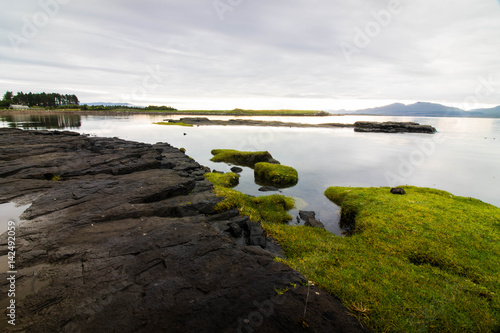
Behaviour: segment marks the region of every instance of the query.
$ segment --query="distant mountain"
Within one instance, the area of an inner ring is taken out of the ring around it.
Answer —
[[[89,106],[123,106],[134,107],[135,105],[128,103],[109,103],[99,102],[95,102],[93,103],[81,103],[82,105],[85,104]]]
[[[500,117],[500,106],[489,109],[478,109],[467,111],[457,108],[434,103],[420,102],[416,102],[418,103],[407,105],[400,103],[395,103],[387,106],[365,109],[355,111],[350,114],[378,115],[391,116],[403,116],[426,117],[493,117],[495,118]]]
[[[498,107],[486,109],[475,109],[468,112],[470,112],[476,114],[476,117],[484,117],[499,118],[500,116],[500,106],[496,106]]]

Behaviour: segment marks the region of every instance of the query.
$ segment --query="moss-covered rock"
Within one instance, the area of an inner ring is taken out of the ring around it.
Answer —
[[[286,223],[292,220],[292,216],[286,212],[294,207],[294,198],[276,194],[268,196],[263,196],[255,197],[244,194],[229,187],[232,187],[228,181],[232,173],[221,174],[213,173],[208,173],[204,175],[214,186],[215,193],[219,196],[224,197],[224,200],[218,203],[215,208],[218,212],[222,212],[237,208],[242,215],[246,215],[253,221],[259,222],[282,223]]]
[[[280,187],[286,187],[296,185],[298,181],[298,172],[294,168],[287,166],[262,162],[255,164],[254,173],[256,180],[256,182],[267,185],[268,184]]]
[[[205,176],[208,180],[214,184],[225,187],[226,188],[231,188],[237,186],[239,183],[239,175],[235,173],[231,172],[222,174],[218,173],[209,173],[205,174]]]
[[[210,161],[217,162],[223,162],[254,168],[255,164],[261,162],[265,162],[273,164],[279,164],[279,162],[273,158],[269,152],[265,151],[250,152],[234,150],[230,149],[215,149],[210,152],[215,156]]]

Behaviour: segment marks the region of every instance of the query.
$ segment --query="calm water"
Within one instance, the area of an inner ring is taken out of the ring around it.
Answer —
[[[314,123],[342,122],[347,123],[364,120],[385,121],[413,121],[434,126],[440,131],[437,135],[356,133],[351,129],[304,129],[292,128],[212,126],[208,127],[186,127],[153,125],[152,122],[174,117],[139,115],[111,117],[99,116],[33,116],[0,117],[0,127],[43,128],[45,121],[51,129],[69,129],[98,136],[110,136],[150,143],[167,142],[174,146],[186,148],[186,153],[202,164],[221,171],[229,171],[230,165],[210,162],[211,150],[215,148],[226,148],[242,150],[267,150],[281,163],[296,168],[299,173],[299,183],[294,187],[282,190],[282,194],[297,198],[298,209],[313,210],[328,229],[338,234],[338,207],[324,198],[323,191],[330,186],[379,186],[414,185],[442,189],[457,195],[474,197],[500,207],[500,119],[440,118],[388,117],[364,116],[298,117],[255,117],[251,119]],[[245,167],[237,190],[253,195],[263,195],[253,181],[253,171]],[[298,210],[293,210],[292,215],[296,215]]]

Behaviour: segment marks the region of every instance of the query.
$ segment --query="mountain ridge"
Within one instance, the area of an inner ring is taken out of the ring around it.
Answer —
[[[411,116],[434,117],[465,117],[488,118],[500,118],[500,107],[475,109],[468,111],[459,108],[447,106],[441,104],[425,102],[419,102],[412,104],[395,103],[380,107],[357,110],[348,114],[361,115],[372,115],[395,116]]]

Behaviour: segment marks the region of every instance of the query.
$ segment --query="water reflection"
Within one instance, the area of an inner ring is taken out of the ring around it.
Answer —
[[[412,134],[356,133],[351,128],[288,128],[223,126],[191,127],[152,125],[169,117],[162,115],[92,116],[82,116],[82,123],[78,132],[101,136],[115,136],[123,139],[148,143],[167,142],[175,147],[187,149],[187,154],[203,165],[226,172],[230,171],[230,165],[211,162],[211,149],[219,148],[255,151],[267,150],[283,164],[294,167],[299,172],[299,183],[294,187],[280,190],[282,194],[296,198],[299,209],[315,211],[318,218],[333,232],[340,234],[338,207],[329,201],[322,193],[330,186],[390,186],[390,181],[395,177],[398,185],[412,185],[442,189],[457,195],[474,197],[500,207],[498,192],[500,185],[500,119],[491,119],[359,116],[305,117],[298,119],[279,117],[267,117],[267,120],[294,121],[307,123],[371,121],[412,121],[433,126],[439,130],[437,135]],[[244,167],[237,190],[250,195],[264,195],[259,190],[260,186],[255,184],[253,170]],[[292,210],[292,216],[296,216],[299,210]],[[0,126],[6,127],[10,124],[0,122]]]
[[[35,130],[42,129],[79,129],[81,126],[81,116],[74,114],[51,114],[45,115],[29,114],[12,114],[8,115],[4,115],[0,116],[0,121],[7,123],[9,128],[18,128]]]

